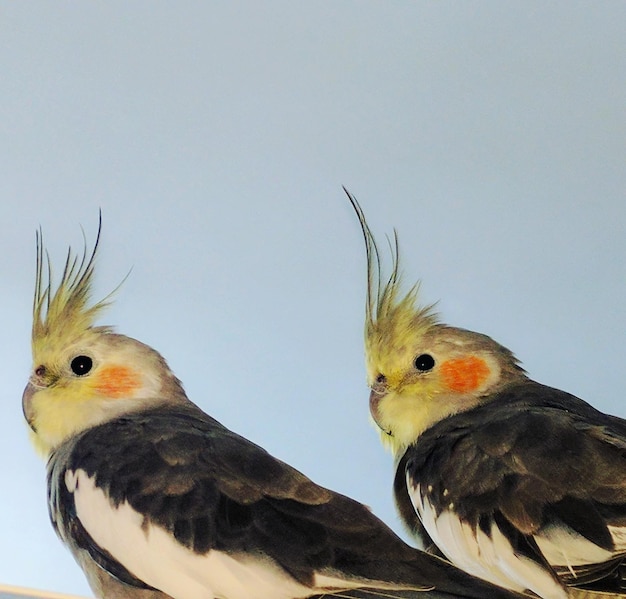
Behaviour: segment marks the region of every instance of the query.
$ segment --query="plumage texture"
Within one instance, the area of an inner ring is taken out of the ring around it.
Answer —
[[[361,504],[317,485],[256,445],[228,430],[192,403],[162,357],[150,347],[94,323],[104,303],[89,304],[96,252],[78,263],[70,251],[60,284],[55,290],[49,277],[45,282],[42,269],[43,248],[39,239],[33,334],[33,370],[23,396],[23,409],[36,445],[48,458],[48,503],[52,525],[84,571],[96,596],[111,599],[287,599],[331,594],[358,599],[376,597],[510,599],[510,593],[469,576],[443,561],[410,548]]]
[[[108,304],[107,298],[90,306],[91,288],[100,233],[100,226],[92,253],[88,256],[86,244],[81,259],[69,250],[66,259],[61,279],[55,290],[52,286],[52,266],[48,255],[44,249],[42,233],[38,232],[36,237],[37,255],[35,292],[33,306],[32,346],[34,355],[51,347],[61,347],[77,335],[92,328],[97,317]],[[111,329],[100,327],[100,333]]]
[[[400,515],[411,532],[432,552],[443,555],[468,572],[517,591],[529,590],[546,599],[558,599],[572,593],[585,597],[600,593],[626,597],[626,420],[604,414],[578,398],[530,380],[513,354],[489,337],[434,321],[428,308],[418,307],[415,286],[405,296],[401,295],[397,241],[392,248],[392,275],[385,283],[380,276],[380,259],[374,238],[355,199],[351,197],[365,237],[368,267],[365,339],[371,414],[397,461],[394,492]]]
[[[389,242],[392,260],[391,273],[386,281],[383,279],[380,254],[374,238],[368,226],[361,208],[355,198],[344,188],[361,224],[366,250],[367,266],[366,314],[365,333],[366,355],[368,360],[383,357],[390,350],[402,350],[403,342],[409,341],[416,335],[424,334],[440,322],[432,304],[421,307],[416,306],[419,289],[419,282],[403,294],[402,283],[399,260],[398,234],[394,231],[393,240]],[[367,370],[378,370],[376,364],[370,363]]]

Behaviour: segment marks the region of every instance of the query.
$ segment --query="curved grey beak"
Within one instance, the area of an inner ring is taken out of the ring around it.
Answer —
[[[34,417],[31,400],[33,395],[37,391],[37,387],[29,381],[24,390],[22,398],[22,407],[24,416],[31,429],[36,432],[33,422]]]
[[[386,381],[384,377],[379,381],[378,381],[372,386],[369,401],[370,414],[374,422],[382,431],[391,436],[391,432],[384,428],[381,423],[379,407],[380,402],[385,396],[388,391]]]

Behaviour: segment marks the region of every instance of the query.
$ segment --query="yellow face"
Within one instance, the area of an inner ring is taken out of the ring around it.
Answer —
[[[370,400],[371,416],[381,431],[381,439],[398,457],[427,429],[439,421],[458,412],[467,410],[489,399],[488,393],[494,393],[495,389],[525,376],[512,353],[485,335],[441,325],[432,305],[418,305],[419,282],[403,294],[397,234],[390,240],[391,268],[389,276],[382,275],[380,252],[361,208],[355,198],[347,194],[358,217],[365,243],[367,262],[367,289],[365,307],[365,346],[368,382],[371,389]]]
[[[69,251],[59,284],[55,288],[51,280],[52,269],[43,245],[41,234],[37,235],[37,261],[32,332],[33,369],[23,395],[22,403],[24,415],[31,429],[31,437],[34,444],[43,454],[49,454],[68,438],[87,429],[122,415],[158,404],[188,401],[180,383],[174,376],[161,356],[147,345],[128,337],[114,333],[110,327],[94,325],[96,318],[108,304],[110,296],[96,303],[90,303],[91,287],[100,232],[90,256],[85,248],[82,258]]]
[[[32,372],[23,395],[23,411],[31,430],[31,436],[36,448],[47,454],[69,437],[76,433],[128,411],[132,404],[141,403],[141,399],[155,394],[160,384],[149,353],[141,351],[142,344],[120,335],[90,331],[65,347],[45,347],[36,354]]]
[[[368,383],[372,389],[370,397],[370,411],[373,419],[380,429],[383,442],[391,447],[395,454],[402,452],[410,445],[430,426],[452,414],[469,409],[479,404],[488,391],[500,381],[502,369],[497,351],[491,351],[482,335],[434,324],[423,331],[412,330],[413,335],[389,337],[385,335],[373,336],[367,345],[368,367]]]

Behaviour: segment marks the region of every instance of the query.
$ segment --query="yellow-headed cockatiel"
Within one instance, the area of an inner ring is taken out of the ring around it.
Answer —
[[[431,307],[417,304],[418,285],[402,294],[397,239],[392,246],[392,267],[390,277],[383,279],[378,249],[358,202],[348,194],[358,215],[365,239],[368,267],[365,337],[367,380],[371,390],[369,408],[384,444],[392,449],[397,465],[394,487],[396,502],[403,520],[427,548],[437,548],[448,560],[471,574],[519,592],[528,590],[545,599],[565,599],[569,594],[581,597],[626,597],[626,420],[604,414],[574,396],[529,379],[513,353],[486,335],[442,324]]]
[[[106,599],[291,599],[322,595],[359,598],[439,598],[510,599],[510,593],[467,575],[444,561],[410,548],[360,503],[319,486],[294,469],[218,423],[188,399],[181,384],[159,353],[145,344],[95,324],[107,300],[91,303],[90,298],[98,241],[90,255],[85,251],[80,262],[70,251],[59,284],[54,288],[41,239],[38,235],[37,268],[32,335],[33,369],[23,396],[23,409],[35,445],[47,457],[49,510],[53,526],[84,571],[96,596]]]

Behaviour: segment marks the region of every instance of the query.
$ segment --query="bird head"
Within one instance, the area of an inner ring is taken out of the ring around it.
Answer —
[[[41,234],[37,233],[37,256],[36,279],[33,307],[32,343],[33,368],[22,401],[24,415],[31,429],[31,439],[38,450],[47,455],[54,451],[62,442],[86,429],[125,414],[161,403],[187,401],[182,387],[158,352],[134,339],[115,333],[110,326],[95,326],[96,319],[109,302],[110,296],[98,302],[91,303],[91,290],[100,233],[100,226],[93,250],[89,255],[86,246],[81,260],[69,249],[62,276],[57,287],[53,287],[51,262],[44,248]]]
[[[380,252],[356,198],[348,194],[360,222],[366,246],[368,282],[366,304],[365,345],[367,380],[370,389],[370,414],[380,431],[382,441],[398,458],[428,428],[445,418],[486,402],[493,393],[510,383],[525,377],[525,373],[512,353],[486,335],[448,326],[440,322],[433,305],[420,306],[418,302],[419,282],[403,293],[400,269],[398,239],[395,231],[391,247],[392,268],[388,278],[382,277]]]

